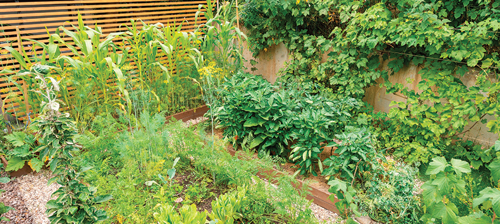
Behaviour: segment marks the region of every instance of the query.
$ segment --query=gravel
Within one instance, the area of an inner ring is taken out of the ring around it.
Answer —
[[[38,173],[31,173],[27,175],[19,177],[6,184],[0,184],[0,189],[6,190],[0,198],[0,202],[4,202],[8,206],[14,207],[16,210],[10,211],[4,215],[12,221],[7,223],[21,223],[25,224],[27,223],[46,224],[50,223],[45,212],[45,205],[51,198],[52,193],[60,187],[56,182],[47,187],[47,182],[52,176],[50,172],[46,170],[43,170]]]

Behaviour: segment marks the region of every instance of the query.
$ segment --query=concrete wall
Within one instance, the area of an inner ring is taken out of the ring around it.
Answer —
[[[243,54],[247,61],[245,65],[250,73],[257,75],[262,75],[264,78],[273,83],[276,81],[278,70],[284,67],[285,63],[289,58],[289,53],[284,44],[281,44],[270,47],[266,52],[261,52],[257,58],[253,58],[251,53],[247,48]],[[380,88],[378,84],[371,87],[366,89],[366,95],[364,100],[373,106],[375,111],[380,111],[389,112],[390,107],[389,106],[392,101],[406,101],[406,98],[401,94],[386,94],[386,88]],[[410,65],[403,68],[389,78],[392,83],[401,83],[405,86],[418,92],[417,84],[421,81],[421,77],[418,73],[421,68],[414,65]],[[486,125],[479,122],[468,132],[460,136],[462,137],[480,144],[491,146],[498,139],[498,135],[488,132]],[[468,86],[472,86],[475,82],[475,72],[470,72],[461,78],[462,82]],[[388,69],[387,65],[389,61],[384,61],[379,68],[384,70]],[[257,65],[253,66],[249,63],[252,59],[258,61]],[[413,79],[413,83],[407,83],[407,78]],[[382,78],[378,78],[377,83],[383,82]],[[487,116],[486,119],[494,119],[494,116]],[[253,71],[249,69],[254,66],[257,70]],[[474,124],[468,124],[470,125],[464,129],[467,130]],[[323,60],[327,58],[326,53],[323,58]]]

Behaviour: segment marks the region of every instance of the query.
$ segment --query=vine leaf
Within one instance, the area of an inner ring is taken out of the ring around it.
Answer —
[[[471,170],[468,163],[464,161],[456,159],[452,159],[451,162],[452,167],[454,168],[457,173],[461,172],[462,173],[470,173],[471,171]]]
[[[500,214],[500,190],[496,189],[492,189],[491,187],[488,187],[481,191],[479,197],[473,200],[473,206],[474,208],[487,201],[491,201],[493,209],[496,214]]]
[[[491,175],[494,181],[497,182],[500,180],[500,159],[497,159],[493,161],[489,166],[490,172],[491,170]]]
[[[432,159],[433,161],[430,163],[428,168],[426,172],[426,175],[431,175],[436,174],[445,170],[445,168],[449,165],[444,157],[437,157]]]

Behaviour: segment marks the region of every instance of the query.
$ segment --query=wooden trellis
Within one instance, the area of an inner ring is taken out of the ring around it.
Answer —
[[[131,25],[130,19],[140,20],[150,24],[158,23],[169,24],[182,24],[182,31],[191,31],[195,28],[195,16],[200,4],[206,4],[206,0],[179,1],[157,0],[85,0],[63,1],[28,1],[0,0],[0,70],[6,68],[17,70],[20,66],[11,54],[2,47],[10,46],[20,51],[22,45],[28,55],[32,54],[33,43],[24,39],[32,39],[48,44],[48,32],[53,33],[58,27],[63,26],[72,31],[71,25],[77,25],[77,14],[81,14],[85,25],[93,28],[97,26],[101,27],[104,34],[127,31],[126,25]],[[28,98],[23,96],[23,91],[26,92],[27,88],[26,84],[21,82],[24,91],[19,90],[14,84],[8,81],[9,76],[14,74],[0,74],[0,105],[6,113],[13,114],[20,119],[26,119],[26,113],[30,111]],[[61,47],[62,55],[73,55],[69,49]],[[196,22],[198,25],[206,22],[201,15]],[[62,39],[70,41],[70,36]],[[138,28],[142,27],[138,23]]]

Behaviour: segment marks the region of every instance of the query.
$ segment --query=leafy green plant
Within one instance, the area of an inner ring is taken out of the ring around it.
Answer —
[[[186,205],[182,206],[179,210],[179,212],[176,211],[174,206],[167,204],[163,205],[157,205],[160,207],[160,211],[153,214],[154,218],[158,223],[167,224],[204,224],[208,221],[206,218],[208,211],[198,212],[195,204],[189,205],[191,206]]]
[[[322,152],[321,144],[332,139],[335,132],[343,129],[346,124],[351,123],[352,110],[359,108],[358,102],[351,98],[333,101],[321,95],[313,94],[314,87],[280,83],[273,85],[257,76],[243,73],[239,73],[222,85],[219,91],[221,97],[216,103],[216,107],[211,109],[209,114],[215,116],[215,122],[218,122],[219,127],[224,128],[224,136],[230,139],[234,139],[233,144],[240,144],[245,147],[267,152],[290,159],[300,166],[300,172],[304,174],[309,172],[316,175],[315,167],[323,168],[318,155]],[[293,147],[292,152],[288,149]]]
[[[352,185],[348,185],[348,183],[344,181],[338,179],[334,179],[327,182],[331,186],[329,192],[334,193],[330,196],[330,200],[334,201],[335,195],[339,201],[335,203],[335,204],[341,213],[342,216],[352,222],[351,214],[355,214],[357,216],[361,216],[358,205],[358,202],[355,198],[357,192]]]
[[[324,170],[323,175],[329,176],[336,175],[339,177],[348,181],[359,179],[366,179],[366,173],[378,168],[379,164],[377,159],[383,159],[374,148],[370,132],[365,128],[359,128],[347,127],[345,132],[334,136],[338,139],[327,145],[331,147],[337,147],[335,153],[339,155],[334,155],[324,161],[324,164],[329,167]]]
[[[244,186],[239,188],[239,189],[227,194],[219,196],[216,200],[212,201],[212,213],[208,214],[211,220],[216,221],[216,223],[220,222],[226,224],[232,224],[236,220],[241,218],[242,216],[240,212],[242,205],[243,201],[246,200],[246,189]]]
[[[11,134],[4,137],[15,147],[11,150],[7,151],[6,155],[11,158],[8,159],[8,164],[5,170],[8,171],[15,171],[23,168],[26,163],[35,171],[39,172],[44,164],[38,157],[35,153],[39,151],[40,147],[38,147],[36,143],[36,139],[34,135],[23,132],[15,132]]]
[[[453,158],[449,163],[444,157],[435,157],[429,165],[426,174],[431,176],[431,179],[422,186],[424,190],[422,197],[425,204],[424,210],[426,214],[421,218],[425,222],[434,222],[439,221],[445,223],[469,223],[473,222],[482,223],[497,223],[496,215],[499,211],[498,202],[500,198],[500,191],[495,188],[487,187],[480,191],[478,196],[472,195],[465,190],[466,183],[463,175],[471,172],[470,166],[467,162]],[[469,212],[461,216],[454,198],[466,198],[473,202],[469,204],[470,208]],[[495,182],[499,180],[498,172],[496,171],[497,166],[500,162],[497,158],[489,167],[493,173],[492,178]]]
[[[51,183],[56,181],[63,186],[57,190],[52,194],[58,198],[51,200],[47,203],[47,212],[49,219],[52,223],[94,223],[107,218],[105,211],[95,209],[95,205],[109,200],[112,196],[95,196],[96,188],[87,186],[80,182],[80,174],[90,168],[88,167],[81,168],[71,162],[74,158],[73,153],[80,151],[74,139],[76,134],[76,126],[73,121],[69,118],[69,114],[63,114],[59,113],[60,105],[57,97],[60,90],[59,84],[55,79],[46,77],[52,67],[36,64],[32,68],[32,73],[36,75],[37,85],[38,89],[32,90],[36,93],[40,94],[43,99],[42,104],[42,113],[32,122],[32,127],[36,133],[36,139],[40,144],[36,151],[40,153],[39,158],[47,158],[51,169],[57,176],[48,181]]]

